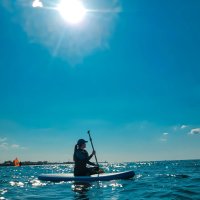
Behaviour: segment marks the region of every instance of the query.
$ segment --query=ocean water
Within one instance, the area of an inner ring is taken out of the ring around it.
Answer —
[[[58,183],[44,182],[37,180],[38,175],[42,173],[69,173],[73,171],[73,165],[56,165],[34,166],[10,167],[0,167],[0,200],[9,199],[17,200],[26,199],[32,200],[37,199],[72,199],[76,200],[99,199],[123,200],[134,199],[161,199],[200,200],[200,160],[188,160],[186,161],[168,161],[146,162],[120,163],[110,163],[102,164],[102,168],[107,172],[117,172],[129,170],[134,170],[136,174],[135,178],[128,180],[116,180],[105,182],[95,182],[88,185],[76,185],[72,182],[62,182]]]

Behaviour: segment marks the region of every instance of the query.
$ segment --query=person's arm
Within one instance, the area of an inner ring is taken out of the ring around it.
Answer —
[[[92,153],[88,158],[89,161],[93,156],[94,154],[95,156],[95,151],[92,152]]]
[[[88,151],[87,154],[88,159],[86,163],[93,166],[96,166],[96,164],[92,162],[88,161],[93,157],[94,154],[95,156],[95,152],[94,150],[90,156],[88,156]]]
[[[96,164],[92,162],[90,162],[89,159],[86,163],[93,166],[96,166]]]
[[[96,152],[91,152],[93,153],[89,156],[88,157],[88,153],[86,150],[85,153],[81,152],[82,151],[78,151],[74,154],[76,154],[76,158],[81,161],[83,161],[90,165],[95,166],[96,166],[96,164],[92,162],[89,161],[95,153]]]

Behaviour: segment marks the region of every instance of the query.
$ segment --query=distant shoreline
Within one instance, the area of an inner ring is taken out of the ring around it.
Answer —
[[[44,165],[59,165],[57,164],[61,165],[64,164],[62,165],[69,164],[74,164],[74,162],[69,162],[71,161],[65,162],[56,162],[40,161],[35,162],[29,161],[24,161],[26,162],[21,162],[21,166],[29,166]],[[0,163],[0,167],[12,166],[15,167],[12,161],[5,161],[4,163]],[[101,163],[108,163],[106,162],[98,162]]]
[[[54,162],[40,161],[36,162],[26,161],[25,162],[21,162],[21,166],[28,166],[43,165],[49,165],[64,164],[74,164],[74,162]],[[10,166],[14,166],[13,162],[11,161],[7,161],[3,163],[0,163],[0,167]]]
[[[35,162],[31,161],[23,161],[25,162],[21,162],[21,166],[28,166],[45,165],[62,165],[69,164],[73,164],[75,163],[70,161],[66,162],[56,162],[40,161]],[[121,163],[128,163],[135,162],[133,163],[148,162],[168,162],[172,161],[174,162],[178,161],[176,162],[185,161],[200,160],[200,159],[188,159],[182,160],[183,159],[179,160],[166,160],[150,161],[129,161],[121,162]],[[7,167],[11,166],[15,167],[13,163],[13,161],[5,161],[4,163],[0,163],[0,167]],[[103,162],[99,162],[99,164],[104,163],[109,163],[106,161],[101,161]],[[120,162],[117,162],[115,163],[120,163]],[[112,162],[114,163],[116,162],[114,162]]]

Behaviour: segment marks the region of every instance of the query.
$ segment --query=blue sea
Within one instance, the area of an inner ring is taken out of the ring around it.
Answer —
[[[120,200],[137,199],[166,199],[195,200],[200,199],[200,160],[188,160],[184,161],[165,161],[118,163],[106,163],[101,165],[106,172],[119,172],[129,170],[134,170],[136,174],[135,178],[128,180],[116,180],[105,182],[95,182],[88,185],[76,185],[72,182],[59,182],[61,183],[43,182],[38,180],[38,175],[42,173],[69,173],[73,172],[73,165],[51,165],[33,166],[11,167],[0,167],[0,200],[11,199],[21,200],[22,199],[32,200],[37,199],[63,199],[84,200],[93,199],[91,200],[102,199]]]

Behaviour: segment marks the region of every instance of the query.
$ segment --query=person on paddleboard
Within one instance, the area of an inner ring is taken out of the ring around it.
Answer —
[[[89,176],[93,174],[98,174],[99,172],[99,167],[94,163],[90,162],[90,159],[95,155],[95,151],[94,150],[90,156],[89,156],[88,152],[85,150],[87,141],[83,139],[79,139],[76,145],[75,144],[73,159],[75,163],[74,170],[74,176]],[[87,167],[87,164],[92,166],[94,167]]]

